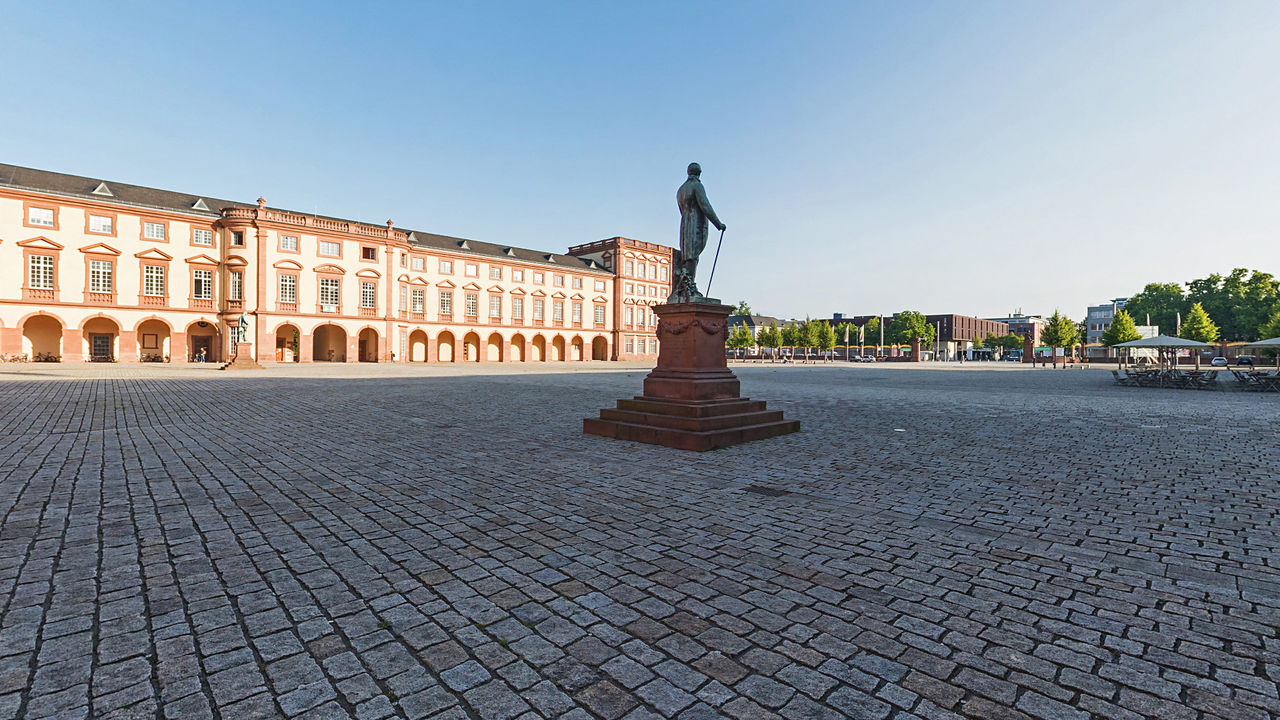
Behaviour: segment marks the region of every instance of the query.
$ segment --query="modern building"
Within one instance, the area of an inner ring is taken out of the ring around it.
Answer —
[[[990,335],[1000,336],[1010,334],[1009,326],[1005,323],[969,316],[953,314],[926,315],[926,321],[937,328],[937,351],[941,360],[959,360],[961,355],[967,355],[974,346],[974,341],[983,339]]]
[[[245,203],[0,164],[0,353],[75,361],[224,361],[235,352],[241,332],[257,362],[360,361],[536,361],[648,359],[657,355],[656,321],[647,307],[669,295],[671,248],[619,238],[594,243],[611,249],[598,255],[583,245],[561,254],[402,229],[268,207],[263,199]]]
[[[1046,325],[1046,320],[1042,316],[1034,315],[1025,315],[1020,312],[1015,312],[1007,317],[997,318],[986,318],[990,321],[1004,323],[1009,326],[1009,332],[1022,338],[1031,337],[1033,346],[1039,346],[1041,342],[1041,335]]]
[[[1115,314],[1124,309],[1128,298],[1116,298],[1103,304],[1088,307],[1086,322],[1087,344],[1096,344],[1101,342],[1102,333],[1108,329]]]

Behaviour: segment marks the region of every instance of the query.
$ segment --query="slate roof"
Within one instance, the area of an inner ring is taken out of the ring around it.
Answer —
[[[147,208],[173,211],[218,218],[224,208],[254,208],[256,203],[251,204],[134,185],[109,180],[67,174],[0,163],[0,186]],[[597,272],[608,275],[613,274],[593,261],[573,256],[397,228],[410,234],[410,243],[418,247],[537,263],[560,267],[567,270]],[[347,222],[359,221],[275,208],[271,209]],[[105,184],[112,196],[94,193],[100,184]],[[209,210],[192,209],[201,198]]]

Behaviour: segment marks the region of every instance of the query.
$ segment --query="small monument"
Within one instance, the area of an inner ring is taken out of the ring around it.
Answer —
[[[709,222],[722,231],[726,228],[713,211],[700,180],[701,168],[696,162],[688,167],[688,178],[677,192],[677,203],[681,213],[680,242],[674,258],[673,287],[666,304],[652,308],[659,319],[657,333],[660,345],[657,367],[644,379],[643,395],[617,401],[617,407],[602,409],[599,418],[584,419],[584,432],[612,438],[636,441],[689,450],[704,451],[799,431],[799,421],[783,419],[783,412],[766,410],[766,402],[740,397],[740,380],[728,369],[725,354],[728,317],[733,309],[701,294],[696,287],[697,261],[707,243]]]
[[[223,369],[262,369],[262,366],[253,358],[253,345],[248,341],[250,329],[250,325],[247,317],[243,311],[237,323],[232,329],[235,339],[235,354],[230,362],[223,367]]]

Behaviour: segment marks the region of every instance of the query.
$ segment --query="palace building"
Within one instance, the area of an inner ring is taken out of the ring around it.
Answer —
[[[261,199],[251,204],[0,164],[0,353],[36,360],[226,362],[236,351],[241,327],[257,362],[502,362],[655,359],[658,351],[654,305],[665,302],[670,290],[672,248],[618,237],[578,246],[559,254],[399,228],[271,208]]]

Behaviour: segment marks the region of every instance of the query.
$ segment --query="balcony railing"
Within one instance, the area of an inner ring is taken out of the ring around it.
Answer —
[[[232,219],[261,220],[322,230],[347,233],[370,237],[406,241],[407,233],[394,229],[390,226],[376,226],[284,212],[265,208],[227,208],[222,210],[222,217]]]
[[[414,322],[425,322],[426,319],[425,312],[410,312],[410,320]]]
[[[86,292],[85,299],[86,303],[113,305],[115,304],[115,292]]]
[[[142,295],[140,298],[140,305],[148,307],[164,307],[168,305],[168,298],[163,296]]]
[[[243,311],[244,305],[243,300],[236,300],[228,299],[226,302],[226,310],[236,312]]]
[[[213,300],[210,298],[192,298],[189,303],[190,308],[196,309],[213,310]]]
[[[276,302],[277,312],[286,313],[297,313],[297,302]]]
[[[359,310],[359,317],[374,318],[378,317],[378,313],[376,308],[360,307]]]
[[[33,289],[23,288],[23,301],[46,302],[51,302],[55,300],[55,291],[51,289]]]

